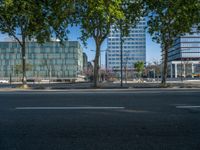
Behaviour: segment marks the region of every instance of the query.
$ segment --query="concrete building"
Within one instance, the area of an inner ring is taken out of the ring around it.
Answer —
[[[145,24],[146,26],[145,18],[143,18],[138,24],[135,28],[132,28],[131,27],[129,36],[125,37],[123,37],[123,56],[122,54],[123,60],[123,69],[125,68],[128,70],[132,70],[134,67],[134,63],[138,61],[141,61],[146,62],[146,43]],[[108,49],[106,53],[106,68],[109,70],[113,70],[119,73],[121,68],[120,42],[120,31],[115,29],[114,27],[111,27],[111,31],[108,37]]]
[[[27,73],[27,79],[34,79],[40,80],[44,79],[57,80],[75,80],[83,71],[83,51],[78,41],[67,41],[62,44],[56,40],[51,42],[45,43],[41,45],[35,42],[27,42],[26,49],[26,55]],[[13,80],[20,80],[21,76],[21,48],[17,42],[0,42],[0,78],[7,79],[11,76]]]
[[[88,62],[87,65],[87,69],[93,72],[94,68],[91,62]]]
[[[196,28],[192,28],[192,30],[190,34],[189,33],[184,35],[185,36],[181,36],[175,40],[173,46],[170,50],[168,54],[169,62],[168,64],[169,68],[168,72],[168,76],[172,78],[183,77],[200,77],[200,33],[198,33]]]
[[[87,53],[83,53],[83,71],[86,71],[87,69],[88,62],[88,58],[86,54]]]

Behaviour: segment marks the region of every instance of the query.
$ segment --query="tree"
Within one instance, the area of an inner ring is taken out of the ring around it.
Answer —
[[[69,5],[63,5],[63,2],[67,2],[65,0],[61,1],[45,0],[47,1],[40,0],[36,1],[30,0],[2,0],[0,3],[0,31],[5,34],[7,34],[12,37],[17,41],[21,48],[22,70],[22,77],[23,85],[26,85],[26,41],[29,40],[36,39],[40,43],[47,42],[45,41],[50,41],[51,37],[53,36],[60,39],[65,39],[67,34],[66,26],[69,19],[65,19],[63,23],[63,17],[65,14],[65,18],[70,14],[70,3],[66,3]],[[63,11],[63,7],[65,7],[65,11]]]
[[[79,8],[78,15],[79,15],[82,34],[81,39],[85,44],[87,39],[92,37],[94,39],[96,47],[96,51],[94,63],[94,87],[98,87],[99,69],[99,59],[101,46],[103,42],[107,37],[110,32],[110,29],[112,25],[114,25],[119,28],[119,26],[124,27],[119,29],[123,30],[123,33],[128,33],[129,26],[133,26],[137,19],[138,21],[142,11],[143,5],[139,5],[142,3],[138,3],[142,0],[133,1],[125,0],[96,0],[95,2],[92,0],[87,0],[83,1],[79,1]],[[138,6],[139,7],[134,7],[134,6]]]
[[[134,64],[134,68],[135,68],[138,74],[139,79],[140,78],[142,73],[144,69],[144,62],[143,61],[139,61]]]
[[[168,53],[169,49],[171,48],[173,44],[173,40],[179,36],[180,36],[185,33],[190,32],[191,27],[195,24],[200,22],[199,20],[200,8],[200,4],[199,0],[189,0],[191,1],[183,0],[175,0],[177,1],[171,0],[145,0],[148,12],[148,18],[149,16],[148,25],[148,29],[153,38],[156,42],[161,44],[162,50],[163,59],[164,63],[163,67],[162,84],[166,84],[167,73]]]

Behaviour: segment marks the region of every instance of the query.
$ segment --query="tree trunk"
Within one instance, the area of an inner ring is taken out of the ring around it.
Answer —
[[[22,50],[22,81],[23,85],[26,85],[27,84],[26,75],[26,56],[25,58],[26,54],[25,56],[26,52],[26,47],[25,43],[26,45],[25,41],[25,37],[23,36],[22,36],[22,48],[21,46]]]
[[[100,49],[100,44],[101,46],[100,42],[97,42],[96,40],[96,53],[94,63],[94,86],[95,88],[98,87],[99,73],[99,63]]]
[[[163,71],[162,75],[163,73],[162,78],[162,82],[160,82],[164,85],[166,85],[167,73],[168,67],[168,63],[167,65],[168,61],[168,46],[164,46],[164,62]]]

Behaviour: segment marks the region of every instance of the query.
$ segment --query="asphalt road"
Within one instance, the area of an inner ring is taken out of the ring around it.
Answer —
[[[84,92],[78,91],[58,92],[0,92],[0,150],[200,150],[200,90],[156,90],[85,90]]]

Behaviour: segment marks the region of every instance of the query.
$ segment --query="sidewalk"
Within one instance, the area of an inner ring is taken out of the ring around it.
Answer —
[[[20,90],[59,90],[76,89],[95,89],[95,88],[93,88],[93,83],[52,83],[50,84],[29,84],[30,89],[22,89],[18,88],[20,84],[14,84],[12,85],[8,84],[0,85],[0,91],[4,91],[9,90],[9,91]],[[120,83],[116,83],[104,82],[106,83],[101,83],[99,84],[99,88],[96,88],[97,89],[122,89],[141,88],[163,88],[161,84],[157,82],[153,82],[135,83],[123,83],[123,87],[122,88]],[[166,87],[164,88],[200,88],[200,81],[191,82],[187,81],[189,82],[174,82],[168,83]]]

